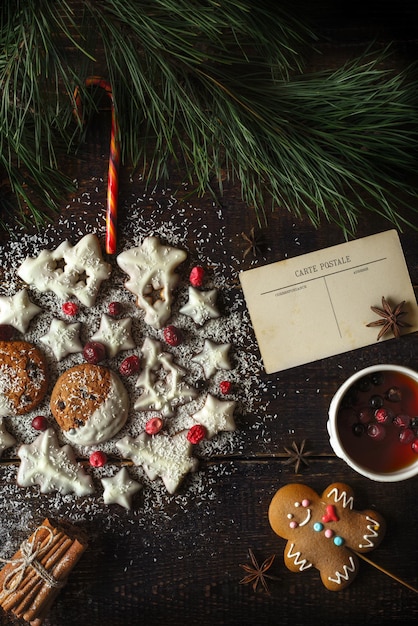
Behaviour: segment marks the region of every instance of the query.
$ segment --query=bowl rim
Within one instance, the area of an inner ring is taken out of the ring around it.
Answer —
[[[329,406],[327,427],[329,436],[330,444],[337,456],[343,459],[349,466],[360,474],[372,480],[380,482],[394,482],[408,479],[418,474],[418,454],[416,461],[404,468],[392,472],[382,473],[376,472],[364,467],[351,458],[345,450],[342,444],[337,427],[337,416],[340,403],[347,390],[359,379],[369,374],[379,371],[394,371],[402,373],[411,378],[418,384],[418,372],[409,367],[395,364],[379,364],[369,366],[355,372],[344,381],[337,390],[334,395]]]

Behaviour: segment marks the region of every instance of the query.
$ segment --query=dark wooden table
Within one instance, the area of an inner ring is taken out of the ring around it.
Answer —
[[[356,581],[345,590],[334,594],[323,587],[316,569],[293,575],[283,564],[284,541],[275,535],[268,524],[267,511],[273,494],[287,482],[304,482],[320,492],[334,480],[349,483],[357,493],[356,508],[375,507],[387,520],[388,532],[381,546],[369,556],[376,563],[417,588],[417,478],[400,483],[375,483],[357,474],[332,453],[326,429],[328,407],[335,390],[352,372],[375,363],[398,363],[417,369],[418,336],[414,334],[267,376],[264,372],[238,281],[239,271],[344,242],[339,229],[324,222],[318,230],[282,209],[269,216],[269,226],[262,229],[263,245],[260,255],[243,257],[245,242],[241,235],[258,226],[254,213],[239,200],[239,185],[227,185],[219,205],[210,197],[196,198],[175,172],[169,184],[146,190],[139,176],[121,168],[118,243],[120,252],[149,233],[186,250],[189,256],[182,271],[178,299],[186,298],[188,270],[197,263],[206,267],[208,285],[218,288],[222,315],[229,321],[233,315],[238,327],[227,326],[237,374],[232,396],[237,402],[237,430],[195,451],[200,460],[198,473],[187,477],[176,495],[170,497],[159,481],[145,483],[130,512],[116,505],[104,506],[99,483],[96,496],[81,498],[39,493],[38,487],[23,489],[15,485],[17,458],[14,452],[4,453],[0,465],[0,519],[2,556],[9,556],[37,523],[49,515],[79,523],[89,534],[89,547],[51,610],[45,626],[89,625],[94,626],[221,624],[228,626],[331,624],[417,624],[418,595],[364,562]],[[79,184],[77,193],[66,200],[45,235],[33,233],[34,248],[44,239],[58,243],[68,237],[74,245],[83,234],[96,231],[103,242],[108,136],[99,123],[82,152],[75,176]],[[331,66],[363,45],[373,31],[387,39],[395,37],[400,55],[411,55],[415,44],[412,37],[399,38],[385,12],[372,13],[364,24],[359,11],[331,33],[331,42],[323,43],[319,65]],[[249,547],[260,562],[272,555],[277,555],[270,572],[269,594],[239,583],[246,573],[239,565],[249,563]],[[417,232],[407,229],[400,236],[414,288],[418,285]],[[284,449],[304,440],[311,456],[297,475]],[[359,237],[387,230],[392,225],[368,214],[358,227]],[[18,623],[1,615],[1,624]],[[9,249],[12,241],[4,238],[3,249]]]

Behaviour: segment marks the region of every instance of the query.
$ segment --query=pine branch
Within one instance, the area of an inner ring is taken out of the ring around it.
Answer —
[[[21,205],[31,212],[36,222],[40,217],[30,190],[48,207],[54,206],[69,182],[60,172],[61,156],[76,147],[82,135],[74,120],[74,86],[80,89],[87,118],[95,104],[92,92],[84,87],[86,76],[99,73],[97,55],[103,51],[106,77],[110,80],[118,119],[124,160],[144,169],[149,181],[165,177],[172,158],[203,194],[217,177],[222,191],[221,173],[241,182],[242,198],[254,208],[260,219],[268,219],[268,206],[286,208],[299,216],[307,216],[316,227],[324,220],[337,223],[347,237],[354,234],[363,211],[376,211],[401,229],[408,222],[400,202],[416,211],[417,191],[406,182],[415,172],[418,119],[417,88],[409,69],[395,74],[386,69],[389,52],[361,57],[333,72],[303,73],[303,48],[315,42],[313,33],[274,2],[264,2],[256,8],[250,0],[141,0],[99,0],[77,3],[8,0],[1,12],[0,49],[0,77],[1,93],[0,162]]]

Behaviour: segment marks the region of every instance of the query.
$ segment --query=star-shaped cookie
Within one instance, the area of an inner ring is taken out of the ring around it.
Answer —
[[[221,317],[219,311],[216,305],[217,289],[213,289],[205,291],[201,291],[191,286],[189,286],[188,300],[185,305],[180,308],[180,313],[191,317],[196,324],[202,326],[207,320],[214,319]]]
[[[3,418],[0,418],[0,458],[5,449],[12,447],[16,442],[15,438],[7,431],[4,422]]]
[[[185,431],[172,436],[161,432],[153,437],[143,432],[135,439],[128,436],[118,441],[116,446],[124,456],[131,459],[135,465],[142,466],[148,477],[153,480],[160,476],[168,492],[173,494],[187,473],[195,471],[198,463],[196,458],[191,457],[192,446],[187,439]]]
[[[115,503],[127,509],[131,509],[131,503],[133,495],[142,489],[142,485],[130,477],[127,469],[124,467],[113,477],[100,479],[104,488],[103,498],[105,504],[110,504]]]
[[[25,288],[18,292],[13,296],[0,296],[0,324],[7,324],[12,326],[23,334],[27,331],[29,324],[33,317],[40,313],[42,309],[30,301],[28,294]]]
[[[236,427],[233,414],[236,403],[235,401],[225,401],[219,400],[210,394],[208,393],[203,407],[193,415],[193,419],[207,428],[207,438],[209,439],[221,431],[234,431]]]
[[[57,319],[53,319],[50,326],[49,332],[38,339],[45,345],[49,347],[58,361],[62,360],[66,355],[73,353],[81,352],[83,349],[79,336],[79,332],[82,324],[80,322],[69,324]]]
[[[108,356],[111,358],[115,356],[118,352],[130,349],[135,347],[135,343],[131,335],[131,328],[132,322],[131,318],[113,319],[104,313],[101,318],[100,326],[96,333],[91,338],[92,341],[96,341],[101,343],[106,347]]]
[[[191,359],[194,362],[198,363],[203,369],[205,377],[208,380],[218,369],[231,370],[231,365],[228,356],[230,344],[226,343],[224,344],[218,344],[208,339],[206,339],[204,343],[203,350]]]
[[[49,428],[38,436],[32,444],[22,444],[17,453],[21,460],[17,477],[17,484],[24,487],[39,485],[41,493],[49,493],[53,491],[57,491],[64,495],[72,492],[79,496],[84,496],[95,492],[90,476],[86,474],[81,466],[77,464],[73,450],[68,444],[60,448],[55,432]]]

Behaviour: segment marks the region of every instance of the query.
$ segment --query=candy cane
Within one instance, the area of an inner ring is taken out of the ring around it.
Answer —
[[[117,221],[118,186],[119,182],[118,178],[120,158],[120,147],[118,135],[118,125],[111,86],[109,82],[102,78],[97,76],[87,77],[85,81],[86,87],[95,86],[103,88],[110,99],[112,104],[111,107],[112,116],[111,121],[111,131],[110,148],[108,172],[107,197],[106,224],[106,253],[111,254],[115,254],[117,237],[116,233]],[[81,120],[81,96],[77,87],[74,94],[77,115]]]

